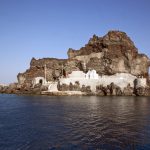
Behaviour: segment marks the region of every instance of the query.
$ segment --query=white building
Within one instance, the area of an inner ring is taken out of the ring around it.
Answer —
[[[80,83],[80,87],[82,87],[82,85],[89,86],[91,87],[91,91],[94,92],[96,92],[96,86],[102,85],[105,86],[110,85],[112,82],[117,85],[123,90],[129,83],[131,87],[135,87],[133,86],[139,87],[141,86],[146,87],[147,85],[146,79],[144,78],[137,78],[137,77],[132,75],[128,73],[118,73],[110,76],[106,75],[100,76],[96,73],[96,70],[90,70],[86,73],[85,73],[82,71],[72,71],[72,73],[67,76],[69,77],[65,78],[61,78],[59,79],[60,83],[61,86],[63,84],[70,85],[70,83],[75,84],[76,80],[77,81]],[[46,82],[45,78],[43,77],[36,77],[33,81],[33,85],[40,84],[48,86],[48,90],[49,92],[58,91],[57,87],[58,83],[56,82]],[[135,78],[137,82],[135,84]]]
[[[131,87],[134,87],[135,85],[135,80],[136,78],[138,82],[138,86],[142,86],[146,87],[146,79],[140,79],[135,76],[132,75],[128,73],[118,73],[110,76],[106,75],[100,76],[97,74],[95,70],[90,70],[85,74],[84,72],[80,71],[73,71],[70,75],[69,73],[68,78],[61,78],[60,81],[60,85],[65,84],[69,85],[70,83],[75,84],[76,81],[79,81],[80,85],[81,88],[83,86],[81,85],[90,86],[93,93],[94,92],[96,91],[96,86],[101,85],[106,86],[111,84],[112,82],[117,85],[123,90],[129,83]]]

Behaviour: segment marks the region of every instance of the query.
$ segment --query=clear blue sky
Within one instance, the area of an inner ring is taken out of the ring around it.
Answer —
[[[29,66],[30,61],[32,57],[38,58],[49,57],[67,58],[67,55],[66,55],[68,48],[78,49],[86,44],[91,36],[94,34],[101,36],[105,34],[110,30],[118,30],[125,31],[131,38],[134,42],[139,51],[146,54],[150,57],[150,0],[0,0],[0,83],[7,83],[16,81],[16,75],[20,72],[24,72]]]

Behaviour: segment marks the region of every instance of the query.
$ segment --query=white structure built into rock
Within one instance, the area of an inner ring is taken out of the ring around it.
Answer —
[[[68,78],[66,78],[66,79],[70,78],[69,79],[79,78],[77,79],[84,79],[85,77],[85,73],[82,71],[74,71],[70,74],[68,74]],[[64,79],[64,78],[63,77],[63,79]]]
[[[46,81],[44,77],[37,77],[35,78],[34,78],[33,82],[32,80],[33,87],[37,84],[39,84],[43,85],[47,82]]]
[[[123,90],[129,83],[132,88],[133,86],[134,88],[135,84],[134,82],[136,78],[138,82],[138,86],[142,86],[146,87],[146,79],[140,79],[135,76],[132,75],[127,73],[118,73],[114,75],[108,76],[109,75],[98,76],[98,75],[95,70],[91,70],[93,71],[88,71],[86,75],[83,71],[73,71],[69,76],[68,74],[68,78],[61,78],[60,81],[60,85],[65,84],[69,85],[70,83],[75,84],[76,80],[77,81],[80,83],[80,87],[82,87],[82,85],[89,86],[91,87],[91,91],[94,92],[96,92],[96,86],[101,85],[106,86],[111,84],[112,82],[118,86]]]
[[[72,73],[67,76],[69,77],[65,78],[60,78],[59,81],[60,85],[64,84],[69,85],[70,85],[70,83],[74,84],[78,81],[81,88],[84,84],[84,86],[90,86],[92,92],[96,92],[96,86],[103,85],[101,86],[106,86],[111,84],[112,82],[116,85],[120,87],[122,90],[130,84],[130,86],[134,88],[135,86],[138,87],[146,87],[147,85],[146,78],[137,78],[137,77],[127,73],[118,73],[110,76],[106,75],[100,76],[97,74],[95,70],[90,70],[86,73],[85,73],[82,71],[72,71]],[[46,82],[45,78],[43,77],[38,77],[33,80],[33,85],[36,86],[34,85],[41,83],[39,84],[44,85],[48,87],[48,92],[57,92],[58,90],[58,82]]]

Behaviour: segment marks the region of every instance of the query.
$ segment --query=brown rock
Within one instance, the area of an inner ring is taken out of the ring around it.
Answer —
[[[47,91],[48,89],[48,87],[43,85],[40,87],[40,91]]]
[[[37,59],[33,58],[30,64],[30,68],[23,73],[19,73],[17,77],[18,77],[18,83],[22,85],[22,87],[29,91],[32,86],[33,79],[36,77],[44,77],[44,68],[46,64],[46,71],[47,69],[46,80],[51,81],[58,80],[61,76],[66,77],[73,71],[77,70],[86,71],[90,69],[95,69],[99,75],[111,75],[117,73],[129,73],[136,76],[142,76],[148,78],[148,69],[150,65],[150,61],[148,57],[143,54],[139,54],[137,49],[131,39],[127,35],[126,33],[118,31],[109,31],[105,36],[101,37],[94,35],[89,41],[86,45],[78,50],[70,49],[68,51],[68,55],[69,59],[63,59],[49,58]],[[112,95],[120,95],[122,91],[118,88],[110,88],[104,87],[98,92],[106,94],[109,93]],[[72,89],[79,90],[79,86],[73,84],[73,88],[68,85],[64,85],[59,88],[62,90],[67,90]],[[124,91],[125,94],[129,95],[132,93],[132,89],[127,87]],[[83,63],[86,62],[86,70]]]
[[[81,92],[84,92],[88,94],[91,94],[91,87],[89,86],[82,85]]]
[[[62,91],[69,91],[69,85],[65,84],[61,84],[63,85],[59,85],[59,90]]]
[[[3,90],[3,86],[0,85],[0,92],[1,94]]]
[[[137,76],[140,75],[145,76],[143,77],[148,77],[148,73],[149,59],[146,55],[142,54],[138,54],[138,51],[134,44],[131,40],[126,34],[126,33],[118,31],[111,31],[103,37],[98,37],[94,35],[93,38],[90,39],[88,44],[83,47],[79,50],[77,50],[69,49],[68,53],[68,57],[71,58],[80,59],[76,56],[87,56],[93,53],[99,53],[101,54],[101,58],[90,58],[89,56],[89,60],[87,64],[87,69],[91,68],[96,70],[99,74],[99,75],[103,74],[112,75],[112,74],[124,72],[125,73],[130,73]]]
[[[145,87],[147,88],[143,87],[139,87],[135,89],[135,92],[136,96],[150,96],[150,87]]]
[[[128,86],[124,88],[123,93],[123,95],[127,96],[131,96],[134,95],[134,90],[130,85],[129,83]]]
[[[97,86],[96,87],[96,94],[100,96],[104,96],[105,95],[103,91],[103,86],[101,85]]]

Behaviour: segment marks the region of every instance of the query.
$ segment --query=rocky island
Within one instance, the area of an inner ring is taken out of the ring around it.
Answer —
[[[144,54],[140,54],[132,41],[125,32],[115,31],[109,31],[105,36],[101,37],[94,35],[85,46],[77,50],[70,48],[67,53],[68,55],[68,59],[64,59],[48,58],[38,59],[32,58],[30,64],[30,68],[23,73],[19,73],[17,77],[18,79],[18,83],[13,83],[8,86],[0,85],[0,93],[28,94],[35,94],[58,95],[90,95],[111,96],[109,95],[118,96],[124,95],[135,96],[150,96],[150,88],[149,73],[150,59]]]

